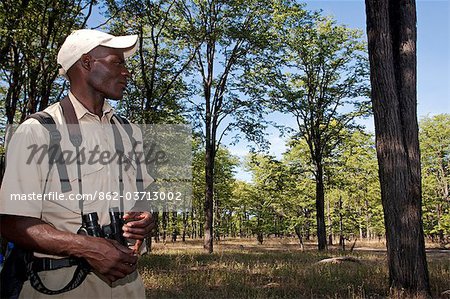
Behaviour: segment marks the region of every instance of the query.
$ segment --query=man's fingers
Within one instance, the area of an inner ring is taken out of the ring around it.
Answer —
[[[124,256],[123,261],[124,264],[133,264],[133,265],[137,263],[138,257],[134,255],[128,255],[128,254]],[[133,252],[131,249],[130,250]]]
[[[143,243],[144,242],[140,239],[137,239],[133,247],[133,251],[134,253],[138,253],[140,248]]]
[[[128,222],[124,225],[127,227],[133,228],[140,227],[145,227],[149,226],[153,228],[154,226],[155,228],[156,223],[155,219],[148,215],[144,215],[143,217],[136,218],[132,218],[136,220]]]
[[[124,263],[117,265],[117,269],[125,276],[135,271],[137,267],[137,264],[135,263]]]
[[[148,234],[151,232],[151,229],[147,228],[125,228],[124,231],[123,235],[125,238],[136,239],[142,239]]]
[[[145,213],[143,212],[137,212],[129,211],[131,212],[126,212],[124,216],[123,217],[124,220],[137,219],[141,219],[145,217]]]

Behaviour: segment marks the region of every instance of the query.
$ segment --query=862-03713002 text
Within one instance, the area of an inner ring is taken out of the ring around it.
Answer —
[[[97,191],[93,193],[76,194],[72,193],[68,194],[57,192],[40,193],[18,194],[10,194],[10,201],[40,201],[44,200],[53,201],[62,201],[69,200],[67,201],[81,200],[85,201],[94,200],[103,200],[112,201],[125,200],[129,201],[133,200],[140,201],[144,200],[151,201],[181,201],[184,193],[177,191],[168,191],[160,192],[162,191],[144,192],[126,192],[122,195],[118,192],[109,192]]]

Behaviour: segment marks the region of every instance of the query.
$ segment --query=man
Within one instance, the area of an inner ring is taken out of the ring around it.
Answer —
[[[136,270],[137,256],[143,241],[155,225],[149,212],[140,210],[134,210],[132,201],[123,202],[126,193],[137,192],[136,165],[134,160],[124,167],[118,163],[100,163],[98,159],[79,159],[66,165],[71,191],[62,192],[60,173],[55,166],[50,165],[47,157],[42,161],[37,153],[30,154],[31,150],[50,144],[49,132],[36,119],[29,119],[17,129],[8,147],[7,166],[0,194],[1,235],[18,246],[34,252],[34,257],[61,258],[74,257],[83,259],[90,265],[91,271],[80,286],[61,295],[65,298],[144,298],[146,293],[143,284]],[[114,129],[111,123],[118,123],[112,108],[105,99],[121,99],[130,74],[124,64],[125,59],[136,51],[137,36],[114,36],[98,31],[85,29],[76,31],[67,37],[58,54],[58,62],[61,66],[60,73],[70,80],[69,99],[80,127],[82,140],[80,152],[96,154],[101,153],[107,156],[116,152]],[[114,241],[103,238],[76,234],[81,225],[81,216],[97,211],[100,225],[110,223],[108,208],[119,206],[125,210],[123,236],[135,244],[131,249]],[[38,273],[45,287],[51,290],[61,289],[71,280],[77,267],[73,266]],[[61,149],[67,153],[74,152],[66,124],[65,111],[58,102],[44,110],[53,117],[61,134]],[[35,290],[27,280],[20,294],[20,298],[45,298],[50,297]],[[131,153],[133,147],[122,126],[117,125],[123,144],[125,153]],[[143,166],[143,180],[146,186],[151,180]],[[46,200],[56,194],[63,195],[57,200]],[[133,130],[133,136],[139,140],[138,130]],[[20,196],[25,196],[28,200],[16,201]]]

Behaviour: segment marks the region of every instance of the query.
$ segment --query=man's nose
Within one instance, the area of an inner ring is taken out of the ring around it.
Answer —
[[[122,75],[123,75],[129,78],[130,76],[131,78],[131,75],[126,66],[124,66],[122,72],[121,71]]]

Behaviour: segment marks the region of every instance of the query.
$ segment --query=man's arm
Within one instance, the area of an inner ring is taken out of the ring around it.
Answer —
[[[31,250],[42,253],[63,256],[72,256],[84,258],[93,268],[112,282],[118,279],[122,278],[136,270],[137,257],[132,255],[132,250],[121,245],[115,241],[70,233],[58,230],[50,225],[37,218],[11,215],[1,215],[0,220],[0,225],[1,235],[10,241],[25,249]]]

